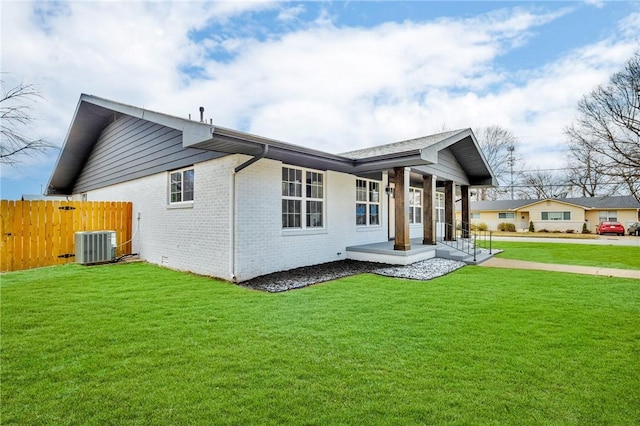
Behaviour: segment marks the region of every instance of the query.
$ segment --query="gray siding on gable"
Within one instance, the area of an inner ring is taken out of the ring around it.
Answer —
[[[108,125],[101,133],[76,182],[73,193],[80,193],[101,188],[157,173],[188,166],[200,162],[220,157],[227,154],[182,147],[182,135],[180,131],[144,120],[125,115]]]
[[[425,166],[412,167],[420,171],[434,175],[440,180],[450,180],[455,182],[460,185],[469,185],[469,180],[459,162],[449,148],[448,148],[438,152],[438,163]]]

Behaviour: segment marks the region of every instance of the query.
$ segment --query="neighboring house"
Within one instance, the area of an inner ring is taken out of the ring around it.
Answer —
[[[592,197],[547,199],[480,201],[472,201],[470,207],[471,225],[486,224],[490,230],[497,230],[499,223],[514,223],[517,231],[526,231],[529,227],[529,222],[533,222],[535,230],[562,231],[582,232],[584,223],[590,232],[595,233],[598,224],[603,221],[619,221],[626,227],[631,223],[640,220],[640,203],[632,196],[610,196],[608,197]]]
[[[149,262],[239,282],[267,273],[348,258],[348,247],[394,240],[393,250],[409,251],[417,244],[410,239],[419,237],[419,244],[435,244],[439,222],[455,222],[455,198],[460,197],[468,218],[469,188],[493,186],[496,181],[470,129],[459,130],[337,155],[265,138],[199,121],[180,118],[82,94],[47,190],[47,195],[68,195],[75,199],[133,202],[134,241],[132,250]]]

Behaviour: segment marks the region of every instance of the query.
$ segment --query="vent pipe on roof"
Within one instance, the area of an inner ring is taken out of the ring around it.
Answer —
[[[204,122],[204,107],[200,106],[199,108],[200,114],[200,122]]]

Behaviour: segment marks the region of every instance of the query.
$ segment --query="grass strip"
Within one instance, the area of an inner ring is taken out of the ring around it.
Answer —
[[[494,241],[493,248],[505,250],[497,256],[512,259],[546,263],[601,267],[623,269],[640,269],[640,247],[628,246],[601,245],[587,244],[561,243],[528,242]]]

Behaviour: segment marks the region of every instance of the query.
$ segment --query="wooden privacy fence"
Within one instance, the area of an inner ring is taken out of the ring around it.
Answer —
[[[128,202],[45,201],[16,201],[0,200],[0,272],[14,271],[74,262],[75,248],[74,233],[81,231],[116,230],[117,246],[116,256],[131,253],[132,203]]]

